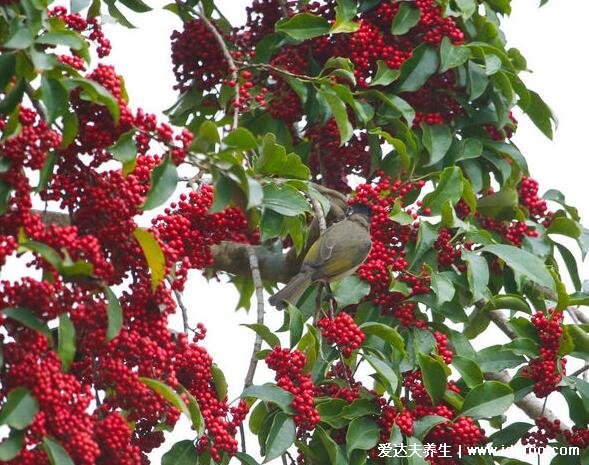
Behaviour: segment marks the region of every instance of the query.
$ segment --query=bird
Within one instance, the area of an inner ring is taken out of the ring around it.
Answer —
[[[366,259],[372,247],[370,228],[372,211],[369,205],[362,203],[355,203],[350,206],[344,219],[331,225],[309,248],[303,260],[300,270],[284,287],[269,298],[269,303],[279,309],[284,309],[288,303],[295,305],[310,285],[317,283],[331,283],[353,274]]]

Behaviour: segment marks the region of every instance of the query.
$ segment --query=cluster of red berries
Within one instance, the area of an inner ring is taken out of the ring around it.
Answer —
[[[521,441],[522,445],[537,449],[545,448],[551,440],[557,439],[570,445],[584,449],[589,447],[589,428],[573,426],[570,430],[562,428],[560,420],[551,421],[544,417],[541,417],[535,420],[536,430],[527,432],[522,436]]]
[[[442,267],[449,267],[456,263],[456,261],[460,259],[461,255],[461,250],[454,244],[452,244],[453,236],[450,230],[444,228],[439,231],[438,237],[434,244],[434,249],[438,251],[438,264]]]
[[[277,346],[266,358],[266,363],[270,369],[276,372],[275,379],[279,387],[293,394],[294,398],[292,406],[296,413],[294,417],[294,421],[298,428],[305,430],[313,430],[315,426],[320,422],[320,416],[314,406],[314,393],[315,387],[310,375],[303,372],[307,360],[304,354],[297,350],[283,349]]]
[[[367,177],[370,166],[370,155],[368,149],[368,141],[366,132],[356,135],[342,147],[340,147],[340,133],[334,118],[322,126],[313,126],[307,130],[307,136],[311,143],[311,153],[309,157],[309,165],[316,179],[331,188],[344,192],[350,191],[348,184],[348,176],[354,174]]]
[[[174,31],[171,36],[171,40],[173,71],[177,81],[175,88],[181,92],[185,92],[194,85],[200,90],[210,90],[221,82],[232,71],[218,43],[214,33],[202,19],[195,19],[184,23],[183,31]]]
[[[197,191],[191,191],[188,195],[181,194],[178,203],[172,203],[163,213],[152,220],[153,230],[165,246],[166,255],[171,263],[178,263],[175,273],[176,279],[173,284],[174,288],[179,290],[183,288],[189,269],[201,269],[211,265],[213,260],[211,245],[230,239],[237,242],[256,242],[259,235],[249,233],[248,223],[242,211],[236,208],[228,208],[220,212],[211,214],[208,212],[212,204],[214,195],[213,188],[205,184]]]
[[[553,423],[543,416],[535,420],[536,431],[530,431],[524,434],[521,439],[522,445],[531,447],[537,449],[541,449],[547,446],[549,441],[554,439],[562,433],[561,428],[560,421],[556,419]]]
[[[428,434],[424,440],[425,443],[432,443],[437,445],[436,449],[433,453],[431,463],[437,465],[458,465],[461,463],[457,458],[460,445],[464,452],[468,447],[472,447],[483,444],[487,441],[484,430],[477,426],[472,418],[461,416],[451,422],[443,423],[435,426]],[[444,444],[450,447],[443,453],[441,446]]]
[[[534,392],[538,398],[546,397],[552,392],[558,389],[557,385],[562,380],[562,374],[566,374],[565,366],[566,362],[566,358],[560,358],[558,354],[563,333],[562,325],[563,313],[549,309],[547,317],[543,312],[538,312],[533,315],[531,320],[536,329],[540,344],[540,356],[530,361],[529,366],[522,369],[522,375],[530,377],[535,381],[534,388]]]
[[[371,226],[372,248],[366,260],[358,270],[358,275],[371,284],[370,300],[379,305],[383,313],[394,313],[400,308],[399,317],[408,323],[413,320],[413,306],[405,303],[406,296],[397,291],[390,291],[394,279],[410,286],[412,295],[429,292],[429,278],[425,272],[418,276],[405,272],[409,266],[406,256],[407,244],[416,240],[418,231],[418,223],[403,225],[391,219],[390,212],[399,201],[402,206],[404,196],[414,190],[419,190],[424,186],[424,182],[404,183],[399,180],[395,181],[383,176],[377,182],[362,184],[357,187],[354,202],[369,204],[373,213]],[[406,210],[416,219],[418,214],[412,210]]]
[[[100,58],[107,57],[110,53],[112,48],[109,40],[105,36],[100,23],[97,18],[85,19],[78,13],[73,14],[69,14],[66,7],[58,6],[49,11],[49,16],[62,19],[67,26],[72,29],[79,32],[89,32],[87,38],[91,41],[95,42],[97,46],[96,50],[97,54]],[[73,50],[71,55],[63,55],[59,57],[61,61],[77,69],[84,70],[83,61],[79,62],[79,57]]]
[[[509,116],[510,122],[500,129],[496,125],[492,124],[484,124],[482,127],[492,139],[498,141],[502,141],[506,139],[510,139],[517,128],[518,123],[516,119],[510,111]]]
[[[364,333],[356,324],[352,316],[344,312],[340,312],[335,318],[331,319],[326,317],[320,320],[317,324],[321,329],[321,333],[325,338],[329,344],[335,344],[341,351],[344,357],[349,357],[356,348],[360,347],[365,337]]]
[[[529,177],[523,176],[517,188],[520,206],[521,205],[527,209],[531,218],[543,224],[545,226],[549,225],[552,214],[548,209],[546,201],[540,198],[538,194],[539,190],[539,184],[537,180]]]

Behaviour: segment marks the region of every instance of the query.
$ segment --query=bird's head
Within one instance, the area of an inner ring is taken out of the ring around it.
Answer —
[[[373,212],[371,208],[368,204],[362,203],[354,203],[348,207],[347,214],[346,216],[357,215],[364,217],[370,224]]]

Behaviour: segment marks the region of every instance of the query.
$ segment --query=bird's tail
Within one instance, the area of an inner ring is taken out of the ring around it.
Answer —
[[[269,303],[279,309],[283,309],[287,306],[287,302],[295,305],[301,297],[310,285],[311,285],[312,281],[310,273],[301,272],[293,277],[286,285],[286,286],[269,298]]]

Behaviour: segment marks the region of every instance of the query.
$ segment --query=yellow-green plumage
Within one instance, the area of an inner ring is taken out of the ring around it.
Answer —
[[[283,308],[286,302],[295,304],[310,285],[315,282],[333,282],[353,273],[364,262],[371,248],[370,228],[370,211],[367,206],[361,205],[349,217],[329,227],[311,246],[306,254],[298,274],[293,277],[286,286],[271,297],[269,302],[278,308]]]

